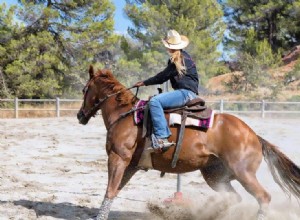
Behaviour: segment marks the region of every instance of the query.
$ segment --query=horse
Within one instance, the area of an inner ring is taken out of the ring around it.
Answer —
[[[176,174],[200,170],[204,179],[213,190],[220,192],[224,191],[233,193],[241,200],[240,196],[231,185],[231,180],[236,180],[257,200],[259,207],[257,214],[257,219],[265,219],[271,199],[270,195],[262,186],[256,178],[256,173],[264,157],[274,180],[284,192],[299,199],[300,195],[300,168],[275,146],[255,133],[247,124],[237,117],[227,113],[215,113],[213,126],[206,130],[190,127],[186,127],[177,166],[173,168],[171,162],[176,147],[172,147],[163,153],[152,152],[151,156],[154,170]],[[107,130],[106,143],[106,150],[108,157],[108,180],[106,192],[97,216],[97,220],[109,218],[108,217],[113,200],[130,179],[139,169],[138,165],[145,143],[142,133],[142,126],[135,124],[133,118],[133,107],[138,98],[114,77],[110,69],[102,69],[95,71],[92,64],[89,69],[89,79],[83,91],[84,95],[82,105],[77,114],[78,119],[80,124],[86,125],[92,116],[101,110],[104,123]],[[179,132],[179,127],[170,126],[172,134],[168,140],[176,142]],[[166,114],[167,119],[170,114]]]

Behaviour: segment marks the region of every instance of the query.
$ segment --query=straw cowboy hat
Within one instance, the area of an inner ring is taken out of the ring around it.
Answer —
[[[186,47],[189,43],[189,39],[185,36],[184,35],[180,35],[176,30],[170,30],[167,32],[167,36],[164,40],[163,38],[162,41],[165,47],[171,49],[182,49]]]

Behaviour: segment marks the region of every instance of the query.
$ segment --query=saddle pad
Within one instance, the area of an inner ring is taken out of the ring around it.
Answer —
[[[146,105],[148,102],[148,100],[140,100],[136,103],[135,108],[137,109],[134,113],[134,120],[136,124],[140,124],[143,120],[144,116],[144,108],[141,107],[147,106]]]
[[[187,126],[193,126],[203,128],[208,128],[212,127],[214,118],[214,111],[211,111],[211,114],[209,118],[205,119],[197,119],[189,117],[187,117],[185,124]],[[182,118],[181,120],[181,115],[176,113],[171,113],[169,119],[169,125],[181,124]]]

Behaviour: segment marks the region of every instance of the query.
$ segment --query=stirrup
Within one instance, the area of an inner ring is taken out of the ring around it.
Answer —
[[[163,152],[167,151],[171,146],[175,145],[175,143],[173,142],[169,142],[167,138],[163,139],[158,139],[159,147],[159,149]]]

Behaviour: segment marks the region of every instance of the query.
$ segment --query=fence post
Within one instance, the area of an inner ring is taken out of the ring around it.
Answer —
[[[220,113],[223,113],[224,109],[224,100],[222,100],[224,99],[220,100]]]
[[[56,117],[60,117],[60,100],[57,96],[56,99]]]
[[[264,118],[265,118],[265,102],[266,101],[262,100],[261,105],[261,117]]]
[[[15,97],[14,102],[14,108],[15,114],[15,118],[18,118],[18,99],[19,98]]]

